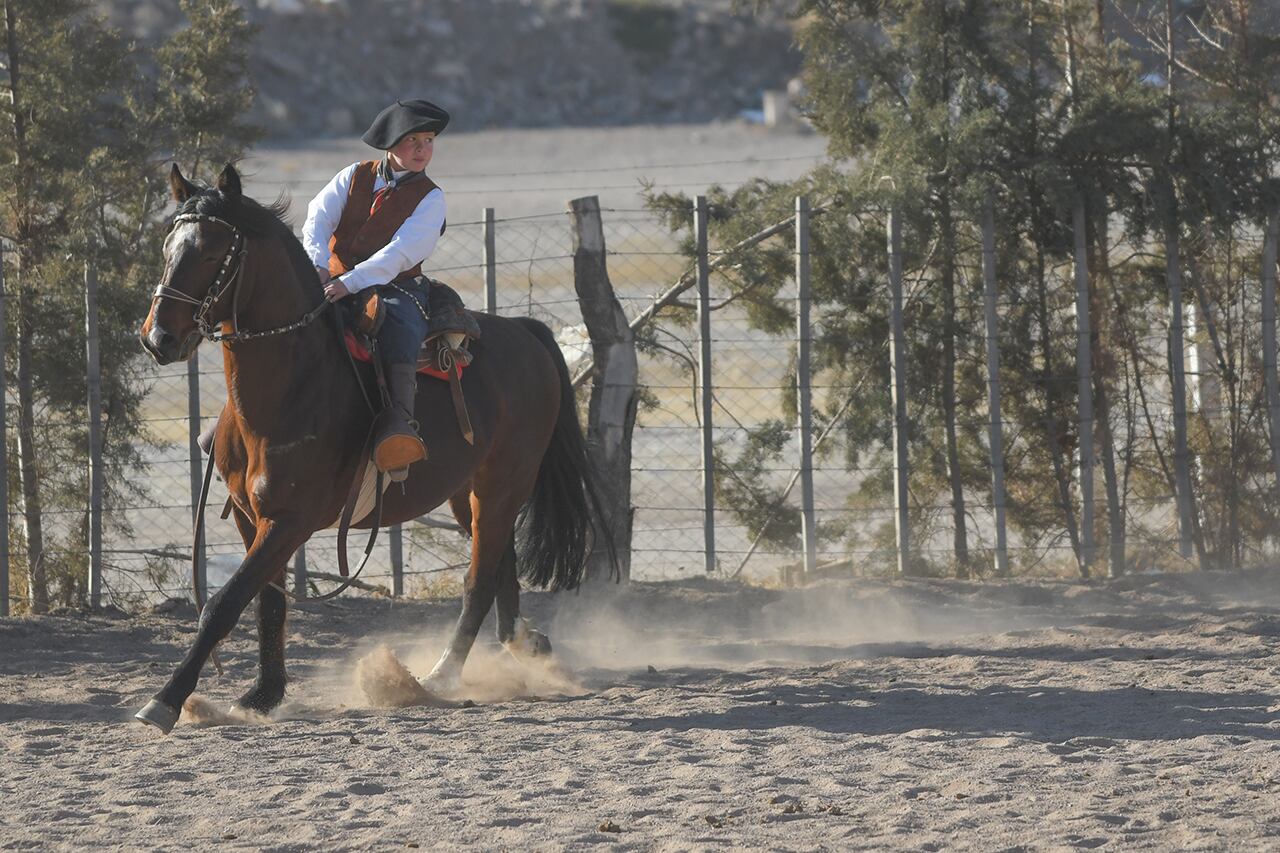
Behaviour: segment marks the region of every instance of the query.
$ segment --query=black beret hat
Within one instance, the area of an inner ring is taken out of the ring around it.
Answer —
[[[380,112],[361,138],[369,146],[382,150],[387,150],[393,147],[405,136],[411,133],[433,131],[438,134],[446,128],[450,117],[447,111],[425,100],[416,99],[398,101]]]

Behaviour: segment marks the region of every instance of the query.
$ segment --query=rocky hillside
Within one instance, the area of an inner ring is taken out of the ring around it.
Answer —
[[[732,0],[673,2],[666,0],[242,0],[259,33],[252,48],[251,68],[258,97],[254,119],[274,136],[347,135],[363,129],[379,108],[397,97],[424,96],[450,109],[460,130],[507,126],[610,125],[704,121],[733,116],[745,108],[759,108],[761,90],[783,88],[797,70],[800,58],[791,46],[789,22],[777,11],[758,16],[734,12]],[[174,0],[99,0],[99,6],[114,24],[146,42],[183,24]]]

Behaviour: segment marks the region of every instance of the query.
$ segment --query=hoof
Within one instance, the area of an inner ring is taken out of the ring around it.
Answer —
[[[179,718],[179,711],[170,707],[154,698],[138,712],[134,715],[135,719],[158,729],[164,734],[169,734]]]
[[[419,684],[431,694],[447,696],[456,692],[461,686],[460,674],[454,666],[442,663],[435,667],[426,677],[418,680]]]
[[[282,703],[284,696],[283,689],[254,688],[239,698],[235,703],[236,708],[253,712],[268,715]]]
[[[530,627],[528,621],[520,618],[515,625],[515,636],[505,644],[511,654],[517,658],[526,658],[549,657],[552,653],[552,644],[546,635]]]
[[[552,644],[548,637],[544,634],[538,631],[530,629],[525,639],[526,647],[526,653],[534,657],[546,657],[552,654]]]

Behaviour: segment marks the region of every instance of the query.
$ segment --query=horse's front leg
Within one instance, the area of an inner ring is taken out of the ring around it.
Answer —
[[[195,689],[202,668],[216,645],[229,634],[247,605],[282,570],[291,554],[306,541],[311,531],[294,519],[261,518],[256,526],[256,536],[241,566],[226,585],[211,597],[201,615],[197,635],[191,649],[166,685],[135,717],[168,733],[176,722],[183,704]]]

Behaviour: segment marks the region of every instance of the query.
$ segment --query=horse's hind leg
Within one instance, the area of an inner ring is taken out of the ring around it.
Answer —
[[[429,689],[442,692],[453,691],[459,684],[463,667],[482,624],[492,606],[497,592],[500,567],[510,543],[516,508],[510,506],[510,495],[482,500],[473,493],[471,499],[472,537],[472,561],[465,581],[463,607],[450,644],[423,684]]]
[[[135,717],[168,733],[176,722],[183,704],[195,688],[202,668],[216,645],[229,634],[247,605],[284,567],[288,558],[309,536],[311,530],[299,524],[265,519],[259,521],[256,537],[241,566],[226,585],[212,596],[201,615],[196,639],[190,651],[163,689]]]
[[[506,646],[514,640],[516,628],[515,624],[519,614],[519,582],[517,574],[514,541],[508,544],[499,568],[498,588],[496,596],[497,626],[497,634],[499,642]]]
[[[238,699],[236,704],[244,708],[267,714],[281,703],[284,696],[287,680],[285,668],[285,626],[287,611],[287,599],[282,589],[286,572],[282,569],[268,585],[262,589],[257,598],[257,620],[259,643],[259,668],[257,680],[253,687]]]
[[[512,530],[499,564],[496,591],[497,634],[499,642],[517,657],[551,654],[551,645],[546,636],[529,628],[527,622],[519,617],[519,586],[516,555]],[[452,511],[459,524],[471,532],[473,519],[470,500],[470,491],[463,491],[453,496],[450,501]]]
[[[472,535],[473,525],[473,519],[470,501],[472,496],[469,488],[461,491],[452,496],[449,501],[451,510],[460,527],[468,537]]]
[[[516,658],[547,656],[552,652],[551,643],[545,634],[530,628],[527,621],[519,617],[519,584],[514,546],[514,541],[508,545],[499,568],[498,588],[496,598],[498,641]]]

